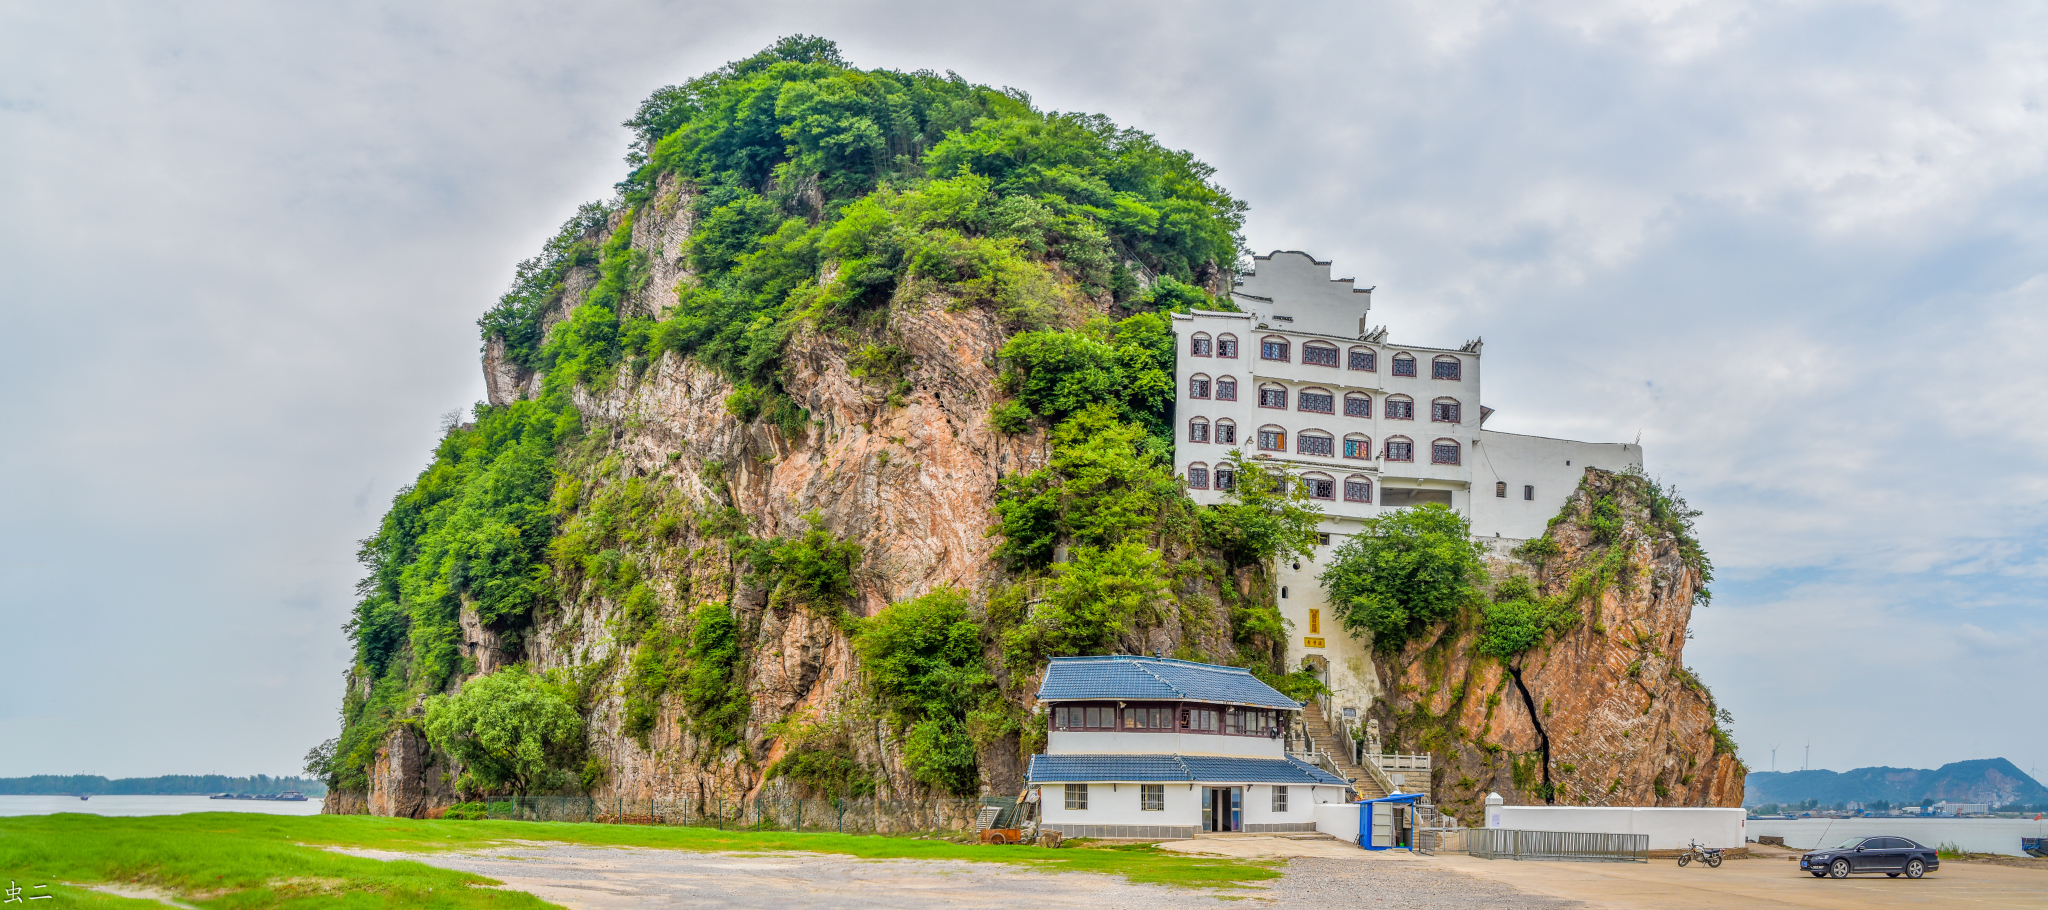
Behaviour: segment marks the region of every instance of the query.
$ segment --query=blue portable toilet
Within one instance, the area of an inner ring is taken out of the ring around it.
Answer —
[[[1413,833],[1415,823],[1415,808],[1424,796],[1419,793],[1397,793],[1388,796],[1359,801],[1359,846],[1368,850],[1405,849],[1414,850]]]

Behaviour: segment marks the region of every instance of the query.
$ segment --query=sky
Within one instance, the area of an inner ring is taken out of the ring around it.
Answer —
[[[646,95],[799,32],[831,37],[857,66],[943,71],[1028,92],[1041,109],[1104,113],[1216,165],[1218,180],[1249,205],[1248,246],[1309,251],[1375,292],[1375,320],[1419,344],[1484,338],[1489,429],[1644,445],[1650,469],[1688,496],[1717,571],[1712,605],[1696,612],[1686,657],[1728,709],[1751,769],[1918,767],[2002,755],[2024,769],[2048,769],[2048,731],[2038,697],[2048,656],[2048,422],[2048,265],[2048,8],[2022,3],[1718,2],[891,2],[125,3],[0,3],[0,392],[0,764],[0,774],[295,773],[305,750],[336,733],[358,542],[427,460],[444,416],[483,397],[475,321],[578,203],[605,198],[625,172],[623,121]]]

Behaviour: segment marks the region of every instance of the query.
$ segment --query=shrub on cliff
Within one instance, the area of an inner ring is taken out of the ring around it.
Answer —
[[[438,695],[426,700],[425,732],[430,743],[463,767],[455,786],[466,793],[487,793],[507,790],[523,795],[537,789],[553,789],[567,784],[583,746],[583,722],[565,689],[519,664],[473,679],[454,695]]]
[[[1478,597],[1476,583],[1484,576],[1481,545],[1471,540],[1467,520],[1442,504],[1428,504],[1418,508],[1393,511],[1368,520],[1363,531],[1340,546],[1319,581],[1328,589],[1333,614],[1351,632],[1370,635],[1376,650],[1395,651],[1434,624],[1448,621]]]
[[[1483,608],[1483,625],[1478,644],[1479,652],[1504,660],[1509,660],[1536,647],[1550,632],[1567,630],[1579,622],[1581,614],[1564,598],[1540,596],[1530,581],[1514,575],[1497,585],[1493,597]]]
[[[1231,472],[1233,480],[1223,501],[1200,512],[1202,543],[1218,551],[1231,566],[1262,564],[1277,558],[1310,556],[1316,543],[1321,512],[1303,485],[1291,482],[1286,475],[1244,458],[1240,450],[1232,450],[1215,469]]]
[[[961,795],[974,793],[977,785],[975,744],[969,732],[971,714],[995,708],[995,679],[984,664],[981,627],[972,617],[965,591],[943,587],[920,598],[894,603],[860,625],[854,644],[866,673],[870,692],[904,734],[905,761],[915,778],[927,785]]]

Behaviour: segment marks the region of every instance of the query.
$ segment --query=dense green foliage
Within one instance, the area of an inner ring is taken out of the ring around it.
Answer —
[[[966,592],[946,587],[919,598],[893,604],[862,624],[855,642],[872,693],[904,735],[905,761],[918,781],[961,796],[977,791],[975,742],[970,727],[1002,727],[1002,712],[996,700],[995,678],[984,664],[981,626],[971,614]]]
[[[1173,442],[1172,417],[1175,347],[1169,320],[1158,314],[1139,314],[1112,325],[1105,320],[1094,320],[1080,331],[1041,331],[1020,333],[1007,342],[1001,352],[1006,368],[1002,379],[1025,412],[1057,424],[1091,407],[1106,406],[1116,419],[1142,426],[1151,438],[1147,441],[1154,452],[1169,459]]]
[[[999,523],[994,531],[1003,537],[995,556],[1021,569],[1049,566],[1057,544],[1064,542],[1097,550],[1151,535],[1162,523],[1190,525],[1193,505],[1184,498],[1168,464],[1144,444],[1147,437],[1140,426],[1120,420],[1108,406],[1100,405],[1086,409],[1058,426],[1052,434],[1053,455],[1045,468],[1005,479],[994,510]]]
[[[1565,598],[1540,596],[1528,580],[1514,575],[1497,585],[1493,597],[1483,608],[1483,626],[1478,644],[1479,652],[1504,660],[1511,659],[1537,646],[1550,632],[1567,630],[1577,625],[1581,617],[1574,604]]]
[[[1478,597],[1476,585],[1484,576],[1480,545],[1471,539],[1466,518],[1444,506],[1428,504],[1420,507],[1389,512],[1368,520],[1363,530],[1338,547],[1329,566],[1320,576],[1336,617],[1351,632],[1371,635],[1375,650],[1396,651],[1431,625],[1447,621]]]
[[[583,749],[583,723],[564,688],[518,664],[469,681],[455,694],[431,696],[426,702],[424,730],[431,745],[461,763],[463,771],[455,783],[460,791],[476,793],[508,789],[517,794],[562,787],[570,781],[567,771],[580,757]]]
[[[1234,566],[1263,564],[1278,558],[1309,556],[1318,540],[1320,509],[1308,495],[1306,487],[1243,457],[1241,452],[1233,449],[1216,468],[1233,472],[1234,482],[1224,501],[1201,512],[1202,541]]]
[[[743,557],[764,587],[768,589],[770,606],[801,605],[831,616],[843,614],[848,601],[855,593],[853,575],[860,561],[861,547],[855,543],[839,539],[827,531],[819,514],[813,513],[807,517],[808,529],[796,538],[755,540],[745,546]]]

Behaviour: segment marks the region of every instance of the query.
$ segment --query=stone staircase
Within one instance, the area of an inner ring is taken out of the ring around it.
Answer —
[[[1311,699],[1303,710],[1301,715],[1304,726],[1316,749],[1329,755],[1343,777],[1347,779],[1360,799],[1372,799],[1388,795],[1384,787],[1366,770],[1353,762],[1350,744],[1342,740],[1336,730],[1330,725],[1316,702]]]

